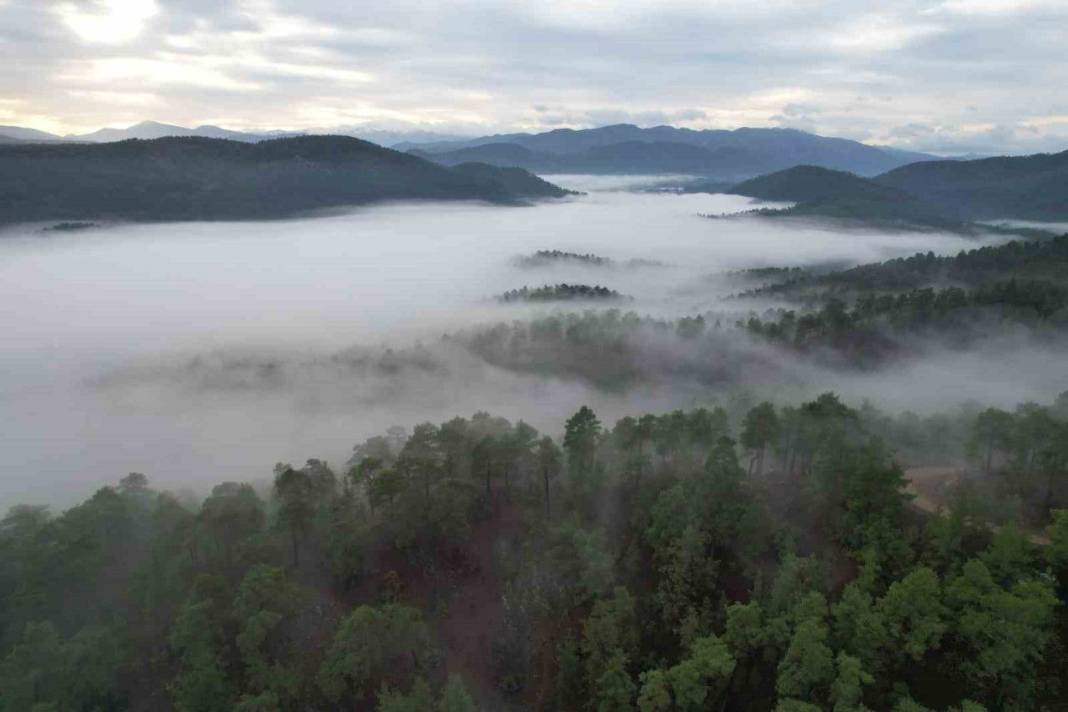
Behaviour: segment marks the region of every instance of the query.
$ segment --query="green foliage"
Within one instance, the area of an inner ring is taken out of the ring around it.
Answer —
[[[379,607],[359,606],[342,621],[320,667],[318,680],[321,690],[330,701],[337,702],[349,694],[358,699],[364,697],[384,676],[396,674],[396,665],[406,666],[409,662],[417,663],[429,653],[429,633],[418,610],[395,604],[387,604]]]
[[[1062,590],[1068,591],[1068,509],[1064,510],[1058,510],[1052,513],[1052,522],[1048,528],[1048,535],[1050,543],[1046,551],[1047,559],[1054,573],[1059,579]]]
[[[238,625],[236,644],[245,667],[246,689],[258,693],[262,691],[273,692],[273,699],[294,700],[299,694],[300,682],[296,675],[283,664],[283,646],[274,640],[282,623],[295,612],[299,604],[299,590],[287,580],[283,569],[258,564],[250,569],[240,584],[233,605],[233,613]]]
[[[433,709],[434,704],[432,690],[422,677],[416,679],[409,693],[402,693],[384,685],[378,696],[378,703],[376,707],[376,712],[427,712]]]
[[[626,712],[634,709],[632,701],[636,691],[636,686],[627,671],[627,657],[621,650],[616,650],[612,656],[606,661],[600,674],[591,686],[596,712]]]
[[[826,688],[834,679],[834,653],[826,644],[828,635],[827,628],[823,621],[817,618],[809,618],[799,623],[791,639],[785,654],[778,667],[778,675],[776,681],[776,690],[780,696],[802,699],[825,698]]]
[[[529,425],[483,414],[373,437],[358,446],[340,483],[324,461],[310,459],[301,469],[280,465],[267,507],[247,484],[223,483],[202,504],[157,493],[136,472],[56,518],[42,508],[16,507],[0,523],[0,712],[122,709],[150,704],[148,685],[165,686],[178,712],[284,712],[309,707],[466,712],[478,708],[457,677],[438,690],[422,680],[440,680],[435,637],[449,650],[457,645],[454,612],[493,624],[478,636],[493,661],[480,682],[563,711],[755,709],[801,710],[938,709],[1052,709],[1063,693],[1060,676],[1066,643],[1060,606],[1068,563],[1068,515],[1054,509],[1047,544],[1010,523],[995,529],[964,491],[944,519],[910,510],[902,471],[874,435],[885,432],[901,443],[928,429],[930,441],[949,431],[961,452],[981,409],[963,410],[949,426],[934,416],[890,418],[870,407],[854,410],[829,393],[782,410],[738,396],[728,412],[715,407],[623,418],[607,433],[587,407],[569,421],[564,442],[571,477],[561,479],[563,452]],[[1007,436],[996,444],[992,476],[1017,489],[1044,485],[1064,471],[1055,435],[1068,408],[1060,404],[1004,410]],[[473,581],[480,588],[475,610],[461,593]],[[738,454],[749,452],[758,477],[747,477]],[[729,439],[732,418],[742,423],[743,443]],[[386,583],[389,603],[370,605]],[[430,600],[427,619],[413,603]]]
[[[1000,584],[982,560],[971,560],[964,565],[960,575],[946,587],[946,600],[955,617],[953,631],[965,648],[958,663],[971,684],[985,691],[1000,704],[1016,709],[1027,709],[1032,703],[1032,681],[1037,667],[1041,662],[1051,635],[1056,598],[1048,580],[1037,578]]]
[[[597,441],[601,433],[601,425],[593,411],[586,406],[582,406],[565,424],[565,433],[563,445],[568,457],[568,473],[579,486],[587,489],[593,484],[590,479],[594,476]]]
[[[451,674],[442,692],[441,699],[438,706],[438,712],[477,712],[477,706],[464,685],[463,680],[458,676]]]
[[[641,675],[642,686],[638,704],[639,712],[655,712],[661,710],[678,710],[682,712],[701,712],[723,695],[736,665],[735,660],[725,643],[715,636],[707,636],[695,640],[689,651],[689,655],[677,664],[665,670],[650,670]]]
[[[535,288],[525,287],[511,290],[500,295],[497,300],[505,303],[514,302],[539,302],[585,300],[596,300],[619,301],[626,299],[623,295],[616,291],[599,285],[563,284],[547,285]]]
[[[637,704],[639,712],[666,712],[671,709],[672,702],[669,679],[665,672],[660,670],[651,670],[641,673],[640,678],[641,686]]]
[[[861,712],[866,709],[862,703],[864,686],[874,682],[874,677],[864,669],[860,660],[841,651],[836,658],[837,676],[830,690],[830,700],[833,704],[833,712]]]
[[[584,658],[588,686],[599,698],[617,701],[626,687],[621,678],[626,675],[625,665],[635,658],[638,652],[638,627],[634,599],[624,587],[615,588],[613,597],[596,601],[590,614],[584,622],[580,649]],[[608,697],[604,698],[598,690],[611,690],[605,693]]]
[[[939,647],[947,626],[946,621],[948,612],[943,604],[941,587],[937,574],[928,568],[921,567],[908,574],[904,579],[894,582],[876,605],[876,611],[883,619],[889,637],[903,662],[906,657],[914,661],[921,661],[928,651]]]

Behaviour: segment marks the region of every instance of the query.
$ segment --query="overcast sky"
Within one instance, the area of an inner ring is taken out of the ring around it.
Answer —
[[[0,122],[62,133],[87,131],[150,119],[186,125],[209,123],[237,129],[311,129],[360,125],[469,134],[591,126],[622,122],[712,128],[787,126],[876,143],[943,152],[1026,152],[1068,149],[1068,0],[528,0],[511,2],[488,0],[357,0],[0,0]]]

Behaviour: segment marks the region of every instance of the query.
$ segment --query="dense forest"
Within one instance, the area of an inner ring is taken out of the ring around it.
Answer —
[[[265,483],[221,482],[206,498],[156,491],[147,477],[135,472],[57,517],[41,506],[14,506],[0,525],[0,710],[179,710],[183,712],[353,709],[385,711],[535,709],[558,710],[1008,710],[1061,709],[1068,657],[1068,486],[1068,394],[1049,406],[1025,404],[1014,412],[973,409],[924,418],[853,408],[830,393],[803,404],[634,415],[608,425],[583,406],[553,434],[487,414],[389,431],[360,443],[340,470],[313,458],[301,467],[280,463]],[[971,462],[933,507],[918,507],[901,464],[934,456]]]

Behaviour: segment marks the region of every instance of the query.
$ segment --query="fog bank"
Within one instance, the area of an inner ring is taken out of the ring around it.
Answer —
[[[716,221],[698,215],[749,210],[758,204],[738,196],[625,193],[581,176],[563,184],[591,191],[583,197],[525,208],[427,204],[384,206],[332,217],[259,223],[203,223],[109,226],[74,234],[40,233],[37,228],[13,228],[0,233],[0,297],[4,343],[0,353],[0,440],[6,457],[0,465],[0,508],[21,501],[73,502],[130,471],[142,471],[163,487],[267,477],[274,462],[319,457],[338,463],[354,443],[391,425],[442,419],[483,409],[552,429],[584,401],[611,418],[627,412],[692,405],[710,395],[687,382],[665,381],[624,394],[600,392],[590,384],[507,371],[440,343],[440,336],[481,324],[525,318],[539,309],[496,304],[491,296],[516,287],[562,282],[601,284],[636,298],[628,307],[645,314],[675,317],[721,307],[720,298],[737,287],[708,276],[754,266],[864,262],[929,250],[946,254],[976,246],[976,241],[953,235],[846,231],[748,218]],[[593,253],[618,261],[656,259],[667,266],[609,270],[576,266],[521,270],[513,258],[542,248]],[[427,363],[405,363],[396,369],[374,364],[389,347],[408,354],[422,341]],[[1005,373],[1006,391],[1027,383],[1028,373]],[[783,384],[812,377],[784,370]]]

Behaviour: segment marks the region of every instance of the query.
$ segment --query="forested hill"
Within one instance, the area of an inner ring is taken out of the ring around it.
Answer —
[[[22,144],[0,145],[0,223],[49,220],[114,219],[129,220],[248,219],[280,217],[313,210],[393,200],[482,200],[502,204],[517,204],[533,198],[563,197],[567,192],[533,176],[486,166],[454,170],[355,138],[336,136],[303,136],[253,143],[196,137],[178,137],[99,144]]]
[[[985,287],[1007,280],[1023,282],[1040,282],[1068,289],[1068,234],[1045,241],[1018,241],[961,252],[954,256],[938,256],[930,252],[863,265],[824,274],[790,273],[788,278],[747,292],[745,296],[776,296],[799,297],[815,290],[854,293],[878,291],[898,292],[931,286]]]
[[[844,171],[839,171],[808,165],[803,165],[748,180],[733,187],[729,192],[734,194],[758,198],[762,200],[794,202],[823,202],[836,199],[861,199],[901,201],[908,197],[905,193]]]
[[[1068,155],[1068,151],[1058,154],[1041,154],[1023,157],[1005,157],[967,161],[925,161],[904,166],[870,179],[816,166],[800,166],[758,177],[736,185],[729,192],[765,200],[790,201],[798,203],[782,215],[812,215],[882,222],[888,221],[940,227],[962,226],[972,221],[1010,218],[1053,221],[1068,219]]]
[[[874,178],[878,183],[921,197],[947,214],[962,219],[988,219],[1011,218],[1039,220],[1068,220],[1068,150],[1054,154],[1040,154],[1018,157],[1001,157],[967,161],[931,161],[904,166]]]

